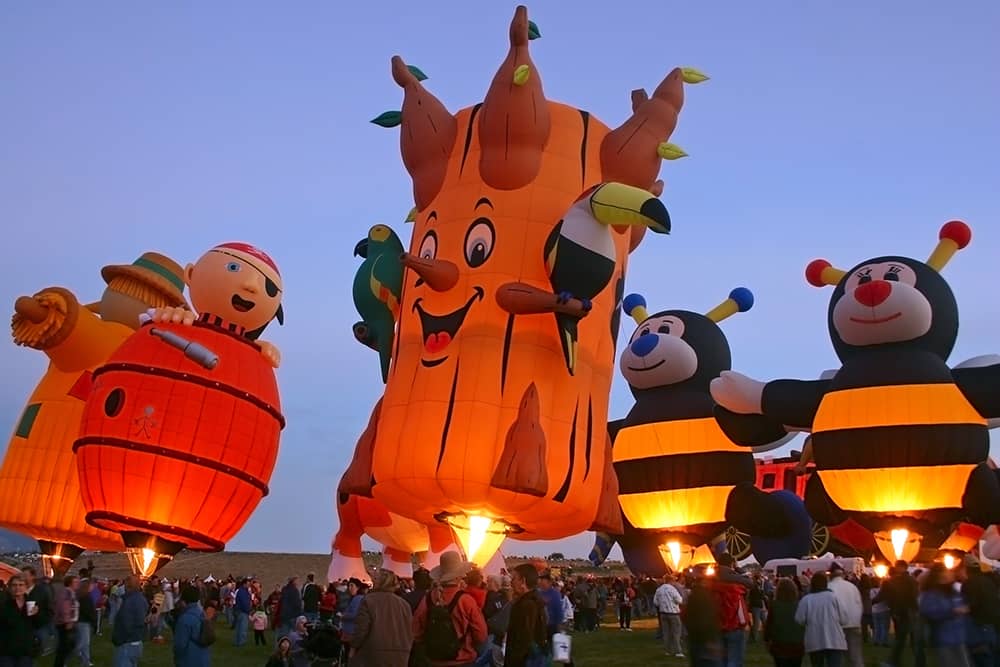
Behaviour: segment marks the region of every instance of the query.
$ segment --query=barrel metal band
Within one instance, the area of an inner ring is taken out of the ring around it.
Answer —
[[[85,518],[88,524],[96,528],[108,530],[97,522],[102,521],[110,521],[126,525],[137,530],[145,530],[150,532],[165,533],[203,543],[208,545],[208,551],[218,552],[224,549],[225,543],[197,532],[181,527],[173,526],[140,519],[104,510],[95,510],[87,513]],[[195,549],[197,551],[206,551],[206,549]]]
[[[236,398],[250,403],[271,416],[278,422],[281,429],[285,428],[285,419],[278,409],[258,397],[230,385],[200,375],[157,367],[125,362],[107,364],[96,369],[93,374],[94,381],[101,375],[111,371],[124,371],[167,378],[177,381],[187,382],[226,393]]]
[[[85,436],[76,440],[72,448],[74,453],[84,446],[98,445],[125,449],[133,451],[171,458],[218,471],[236,478],[260,490],[264,496],[268,496],[269,490],[267,484],[246,472],[212,459],[201,457],[191,453],[176,450],[158,445],[139,443],[130,440],[101,436]]]

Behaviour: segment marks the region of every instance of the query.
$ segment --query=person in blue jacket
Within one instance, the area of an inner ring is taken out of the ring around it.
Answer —
[[[235,626],[234,641],[235,646],[242,646],[248,641],[249,617],[252,612],[252,600],[248,585],[248,579],[241,579],[236,590],[234,607],[235,617],[234,628]]]
[[[202,635],[202,624],[209,622],[201,605],[199,591],[193,587],[183,588],[181,599],[185,606],[178,616],[174,629],[174,640],[173,653],[176,667],[210,667],[210,647],[200,645],[199,640]]]
[[[970,661],[965,644],[965,617],[970,610],[955,586],[955,574],[940,563],[934,563],[922,584],[918,603],[920,614],[927,620],[929,631],[929,644],[932,651],[937,656],[938,664],[950,667],[970,667]]]

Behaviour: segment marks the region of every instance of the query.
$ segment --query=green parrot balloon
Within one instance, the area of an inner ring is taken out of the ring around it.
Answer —
[[[365,258],[354,277],[353,296],[355,306],[362,319],[353,325],[354,336],[358,341],[379,352],[382,379],[386,383],[392,352],[395,324],[398,314],[404,269],[400,257],[404,251],[403,245],[395,232],[386,225],[376,224],[369,231],[368,236],[355,246],[354,255]]]

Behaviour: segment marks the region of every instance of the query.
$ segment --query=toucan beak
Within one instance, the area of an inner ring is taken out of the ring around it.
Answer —
[[[663,203],[649,192],[643,189],[612,182],[603,184],[593,191],[589,198],[591,213],[597,221],[605,225],[620,226],[639,225],[648,227],[654,232],[664,234],[669,233],[671,226],[669,214]]]
[[[355,245],[354,252],[354,256],[359,256],[363,258],[367,258],[369,241],[368,238],[364,238]]]

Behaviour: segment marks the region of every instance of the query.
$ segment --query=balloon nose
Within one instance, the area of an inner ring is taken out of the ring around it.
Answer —
[[[860,303],[869,307],[876,307],[885,301],[889,296],[893,287],[888,281],[882,280],[874,280],[869,282],[861,284],[855,289],[854,294],[855,299]]]
[[[644,357],[654,350],[660,340],[656,334],[644,334],[634,341],[630,347],[632,353],[639,357]]]

